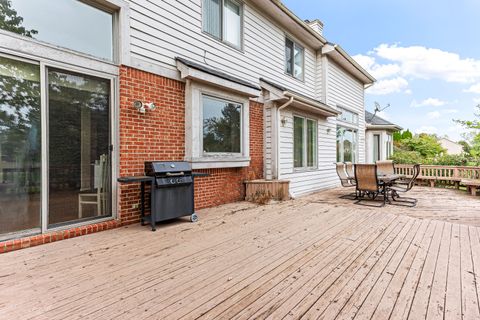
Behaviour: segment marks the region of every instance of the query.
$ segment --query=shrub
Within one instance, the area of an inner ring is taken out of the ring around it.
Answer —
[[[392,160],[396,163],[401,164],[424,164],[425,159],[420,153],[415,151],[410,151],[398,150],[394,152],[394,154],[389,158]]]

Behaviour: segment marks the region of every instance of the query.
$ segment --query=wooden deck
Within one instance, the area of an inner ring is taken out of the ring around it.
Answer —
[[[259,207],[245,202],[200,211],[200,223],[193,224],[185,220],[164,225],[152,233],[147,227],[133,226],[99,233],[0,255],[0,319],[286,319],[480,319],[479,303],[480,283],[475,279],[480,267],[479,200],[451,190],[416,188],[415,195],[420,199],[418,207],[413,209],[388,206],[382,209],[354,206],[351,201],[339,199],[342,189],[319,193],[292,201]]]

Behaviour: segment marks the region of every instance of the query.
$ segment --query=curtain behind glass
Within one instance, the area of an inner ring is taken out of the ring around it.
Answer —
[[[236,46],[237,47],[241,47],[241,10],[240,6],[236,3],[230,0],[225,0],[224,3],[224,40]]]
[[[303,162],[304,156],[303,152],[304,148],[304,118],[294,117],[294,168],[303,167]]]
[[[40,69],[38,65],[0,57],[0,234],[26,230],[40,227],[41,159],[40,93]]]
[[[297,45],[295,45],[294,54],[294,62],[295,66],[294,75],[297,79],[303,79],[303,75],[304,71],[303,72],[304,66],[304,52],[303,48],[302,48]]]
[[[203,0],[203,30],[209,34],[221,40],[221,0]]]

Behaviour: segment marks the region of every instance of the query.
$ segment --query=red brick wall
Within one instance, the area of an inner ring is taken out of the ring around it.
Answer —
[[[185,87],[184,83],[127,67],[122,67],[120,77],[120,176],[142,175],[144,171],[144,161],[151,160],[176,160],[180,161],[184,160],[185,144]],[[263,105],[255,102],[250,102],[250,146],[251,166],[247,168],[235,168],[200,170],[199,171],[211,173],[210,177],[197,178],[195,190],[196,208],[205,208],[244,199],[245,188],[243,184],[244,179],[263,178]],[[119,216],[123,224],[139,221],[139,209],[133,206],[139,204],[139,185],[120,185],[120,197]],[[153,111],[147,110],[146,114],[141,114],[132,106],[135,100],[146,102],[153,102],[157,105],[157,109]]]

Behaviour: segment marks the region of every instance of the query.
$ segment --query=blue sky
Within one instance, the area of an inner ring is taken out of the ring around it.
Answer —
[[[366,92],[366,109],[372,111],[375,101],[382,105],[391,104],[382,115],[389,120],[418,133],[422,132],[435,133],[441,136],[447,135],[454,140],[461,139],[461,133],[465,131],[456,125],[451,119],[473,119],[474,108],[480,101],[480,0],[394,0],[366,0],[362,1],[340,0],[282,0],[285,4],[302,19],[319,19],[324,22],[324,35],[330,41],[339,44],[378,79],[377,84]]]

